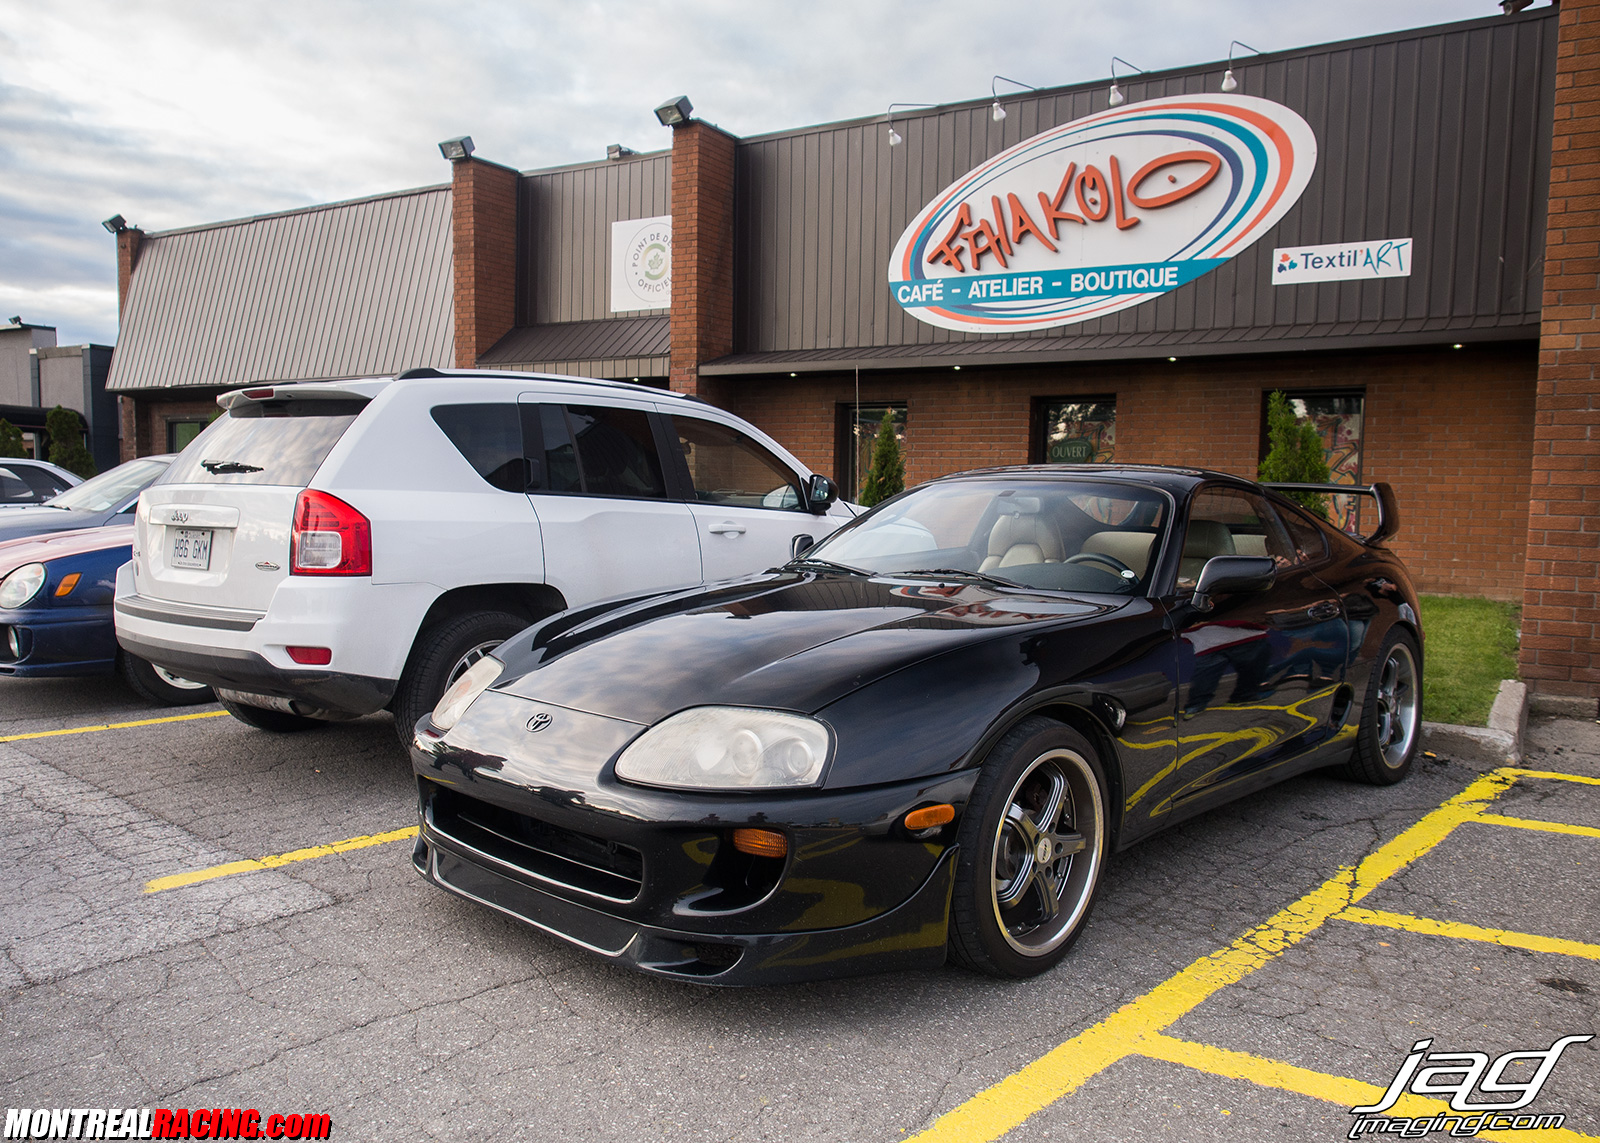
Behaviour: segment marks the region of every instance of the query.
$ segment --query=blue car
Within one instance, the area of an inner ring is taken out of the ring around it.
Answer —
[[[167,454],[131,460],[63,491],[44,503],[0,507],[0,542],[26,537],[113,524],[131,524],[139,494],[165,472],[176,455]]]
[[[181,678],[121,650],[116,642],[112,610],[116,570],[131,557],[134,529],[130,524],[58,533],[0,542],[0,676],[34,677],[73,676],[120,673],[133,690],[148,701],[168,705],[185,705],[213,701],[211,688]]]

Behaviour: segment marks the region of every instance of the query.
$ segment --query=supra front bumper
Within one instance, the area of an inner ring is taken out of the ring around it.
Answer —
[[[903,904],[868,921],[842,928],[802,932],[705,934],[643,924],[559,897],[461,854],[425,829],[419,836],[413,855],[414,866],[432,883],[622,965],[643,972],[710,985],[735,986],[785,984],[836,976],[936,967],[944,962],[956,847],[949,846],[921,887]]]

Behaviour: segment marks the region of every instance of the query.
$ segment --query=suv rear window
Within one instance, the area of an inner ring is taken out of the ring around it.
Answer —
[[[233,409],[208,426],[175,460],[161,483],[278,485],[304,487],[367,402],[359,399],[269,401]]]

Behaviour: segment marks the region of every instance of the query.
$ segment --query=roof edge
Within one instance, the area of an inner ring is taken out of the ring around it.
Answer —
[[[378,201],[451,191],[451,183],[432,185],[370,195],[226,220],[146,233],[146,239],[155,239],[219,229],[299,215],[344,208]]]

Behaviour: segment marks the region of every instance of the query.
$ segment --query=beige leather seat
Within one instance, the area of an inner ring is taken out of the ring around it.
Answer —
[[[1018,565],[1062,562],[1065,555],[1063,541],[1054,523],[1039,516],[1035,511],[1014,511],[997,519],[991,531],[986,556],[980,565],[982,571]]]
[[[1111,556],[1125,565],[1135,573],[1138,578],[1143,579],[1147,570],[1154,536],[1148,533],[1117,531],[1105,531],[1091,534],[1084,542],[1081,550],[1083,554],[1101,553]]]
[[[1191,584],[1197,580],[1207,560],[1214,557],[1237,554],[1232,534],[1226,525],[1220,522],[1204,520],[1190,520],[1180,563],[1180,581]]]

